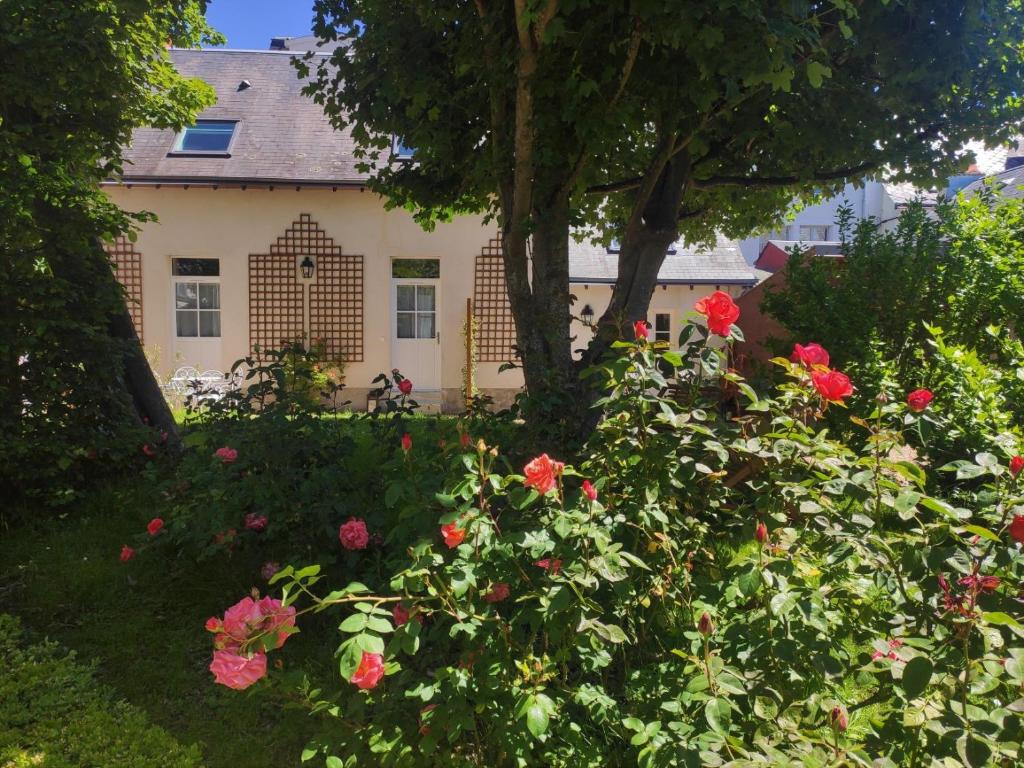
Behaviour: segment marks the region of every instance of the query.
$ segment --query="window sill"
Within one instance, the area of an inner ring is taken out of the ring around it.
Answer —
[[[167,157],[178,157],[176,158],[187,157],[224,158],[229,158],[232,156],[230,152],[208,151],[172,151],[167,153]]]

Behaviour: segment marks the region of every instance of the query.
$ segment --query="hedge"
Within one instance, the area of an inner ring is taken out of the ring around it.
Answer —
[[[0,768],[199,768],[202,764],[198,747],[183,747],[161,728],[153,725],[142,711],[115,698],[112,691],[95,681],[91,666],[77,662],[73,652],[62,653],[54,642],[26,645],[18,619],[0,614]]]

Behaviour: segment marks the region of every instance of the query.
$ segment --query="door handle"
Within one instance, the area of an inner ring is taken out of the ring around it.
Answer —
[[[440,332],[436,332],[436,341],[439,346],[440,344]]]

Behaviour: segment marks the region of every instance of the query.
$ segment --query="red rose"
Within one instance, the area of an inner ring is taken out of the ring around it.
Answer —
[[[121,562],[127,562],[134,558],[136,554],[135,550],[127,545],[123,545],[119,557]]]
[[[927,389],[918,389],[909,393],[906,401],[910,409],[915,412],[921,412],[927,408],[933,398],[933,393]]]
[[[589,480],[584,480],[582,484],[582,492],[590,502],[596,502],[598,495],[596,490]]]
[[[501,602],[508,598],[510,593],[510,589],[508,584],[503,582],[499,582],[494,584],[489,592],[484,595],[484,601],[491,603],[496,603]]]
[[[258,532],[264,531],[268,523],[268,517],[254,513],[247,513],[244,518],[244,523],[246,528],[253,531]]]
[[[395,626],[399,627],[407,623],[410,617],[409,611],[400,603],[396,603],[392,610],[392,614]]]
[[[724,337],[729,337],[731,330],[731,325],[739,318],[740,312],[738,307],[733,301],[730,295],[719,290],[697,302],[694,308],[697,312],[706,316],[709,330],[714,334]]]
[[[148,457],[152,458],[156,455],[156,451],[154,447],[148,443],[143,445],[141,449],[144,454]]]
[[[763,545],[768,539],[768,531],[766,525],[762,522],[758,522],[755,532],[755,540]]]
[[[405,378],[401,380],[398,384],[398,388],[403,395],[409,395],[413,388],[413,384],[410,379]]]
[[[846,732],[848,725],[848,720],[846,711],[841,707],[837,705],[831,711],[829,717],[830,724],[836,732]]]
[[[558,559],[543,558],[533,563],[537,566],[542,568],[553,575],[558,575],[562,565],[562,561]]]
[[[164,521],[158,517],[152,519],[147,525],[147,530],[150,536],[155,536],[161,531],[164,525]]]
[[[811,376],[814,387],[823,399],[834,402],[840,402],[853,393],[853,388],[849,378],[841,372],[831,370],[827,372],[813,372]]]
[[[794,344],[793,351],[790,358],[791,362],[797,362],[802,364],[808,368],[812,368],[818,365],[828,367],[830,358],[828,352],[819,344],[812,342],[806,345]]]
[[[1024,515],[1017,514],[1013,519],[1009,526],[1009,532],[1012,538],[1018,542],[1024,544]]]
[[[457,527],[456,523],[451,523],[441,526],[441,533],[449,549],[453,549],[461,544],[465,538],[466,534],[466,530]]]
[[[1016,455],[1009,461],[1009,470],[1012,477],[1017,477],[1024,468],[1024,456]]]
[[[705,611],[701,616],[698,623],[698,632],[705,637],[710,636],[714,631],[714,625],[709,614]]]
[[[542,495],[546,494],[557,485],[557,478],[561,475],[565,463],[553,460],[545,453],[528,463],[524,468],[525,479],[524,486],[534,488]]]
[[[349,681],[361,689],[365,690],[374,689],[384,675],[383,655],[363,651],[359,666]]]
[[[647,324],[645,320],[636,320],[633,325],[634,335],[636,340],[645,340],[649,338],[649,332]]]
[[[468,433],[462,432],[459,437],[460,447],[464,450],[468,448],[470,444],[471,439]]]
[[[412,446],[412,439],[410,433],[404,433],[401,438],[401,446],[403,451],[407,453],[411,450]]]
[[[339,527],[339,541],[344,548],[350,550],[361,550],[367,547],[369,540],[368,530],[364,521],[353,517]]]

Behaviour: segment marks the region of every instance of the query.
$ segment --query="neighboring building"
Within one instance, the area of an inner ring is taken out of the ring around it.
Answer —
[[[156,360],[157,374],[166,379],[180,366],[226,371],[255,347],[274,348],[284,340],[321,339],[328,355],[345,362],[346,394],[358,408],[364,405],[371,381],[378,373],[398,368],[413,381],[420,400],[452,412],[462,407],[467,298],[478,323],[476,385],[500,404],[508,402],[523,384],[519,370],[499,372],[500,365],[514,358],[515,331],[507,299],[498,233],[480,217],[461,217],[426,233],[404,210],[386,210],[383,199],[365,189],[365,176],[357,170],[352,137],[331,127],[319,106],[301,94],[301,83],[291,62],[293,41],[285,41],[281,51],[173,50],[172,61],[183,74],[203,79],[217,90],[218,102],[182,133],[139,128],[125,154],[124,178],[104,185],[107,193],[124,210],[155,212],[158,222],[144,224],[135,243],[123,239],[109,246],[119,277],[126,286],[138,332]],[[736,295],[755,280],[736,246],[723,241],[707,253],[681,248],[667,258],[649,318],[659,337],[677,337],[680,320],[700,297],[720,287]],[[570,244],[575,315],[588,304],[598,318],[608,302],[617,256],[588,244]]]

